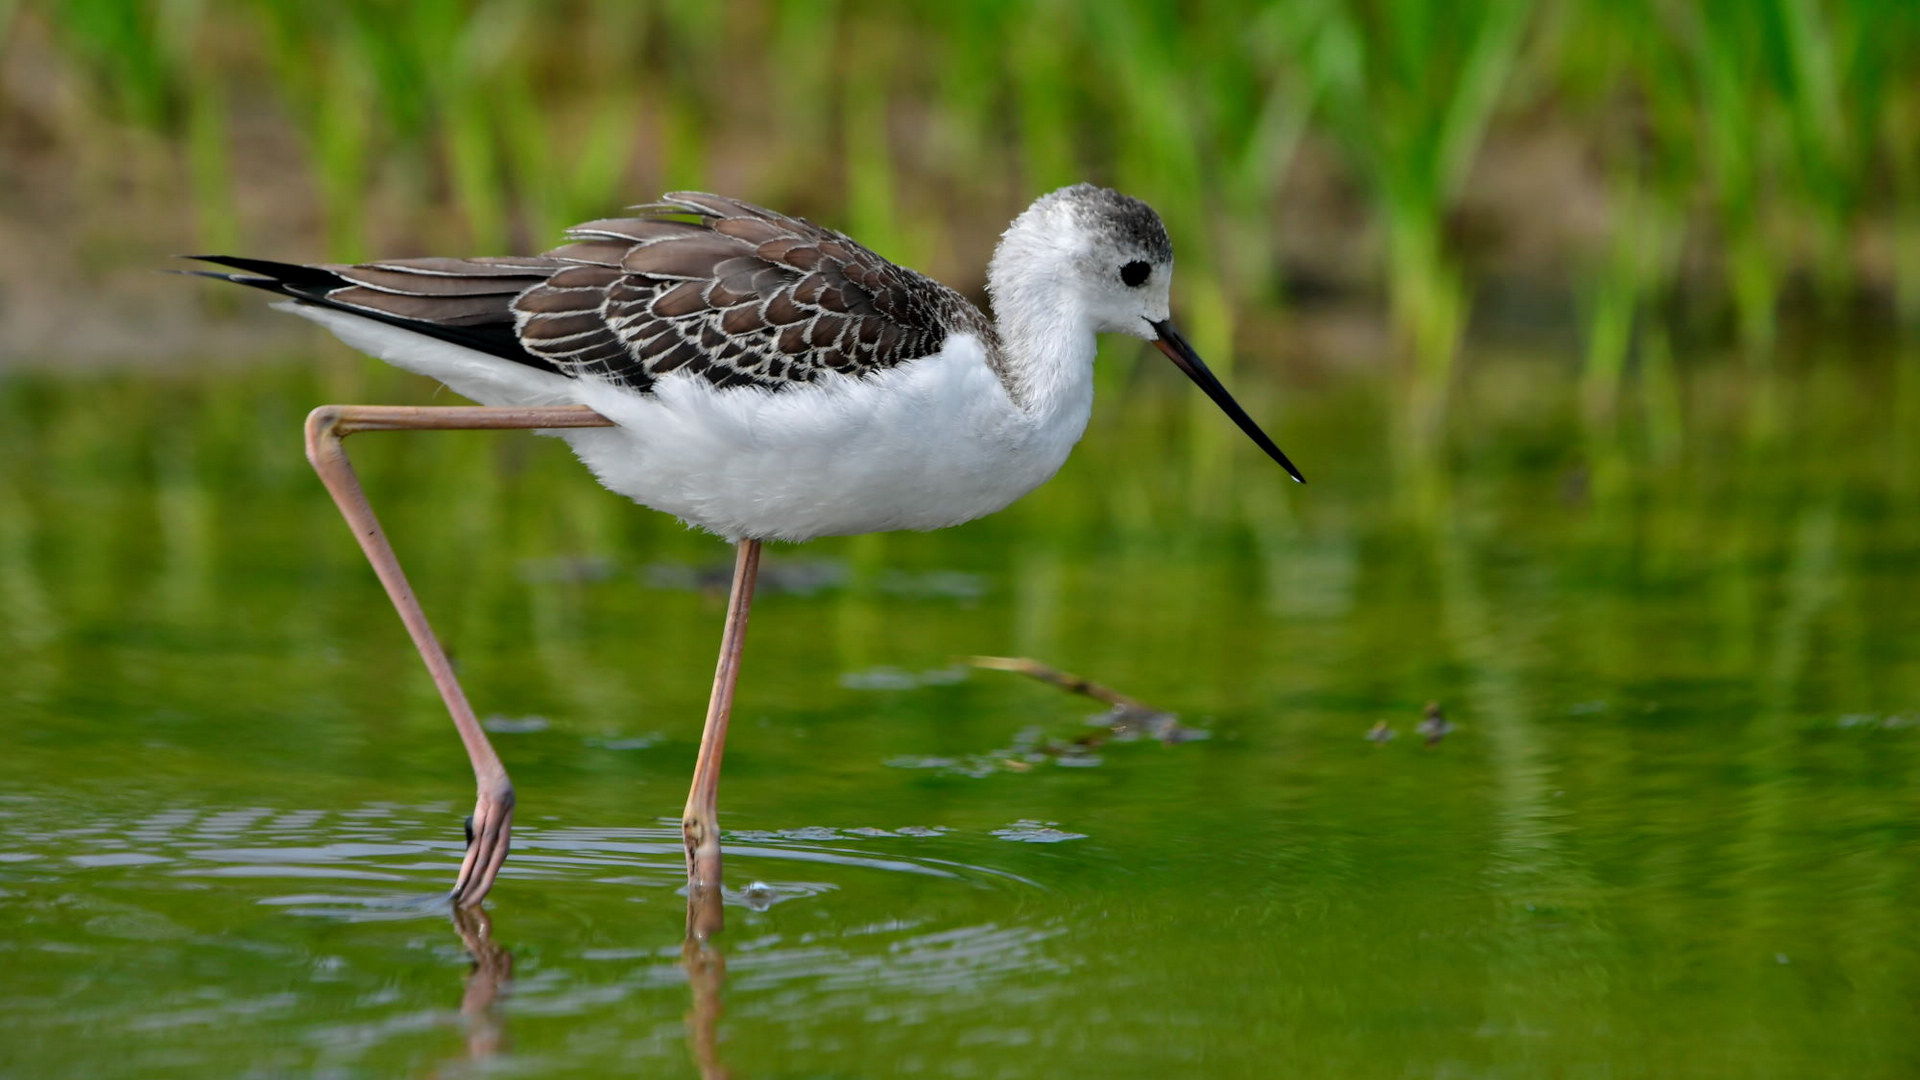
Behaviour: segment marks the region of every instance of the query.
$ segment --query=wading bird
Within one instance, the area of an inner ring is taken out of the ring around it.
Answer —
[[[203,274],[282,294],[282,308],[321,324],[351,346],[404,369],[435,378],[482,407],[321,406],[307,418],[307,455],[350,524],[430,670],[469,754],[479,789],[452,901],[476,905],[489,890],[507,853],[514,791],[413,595],[342,448],[343,437],[361,431],[535,428],[564,438],[605,487],[732,541],[738,552],[716,675],[683,823],[691,897],[719,897],[721,855],[716,814],[717,784],[762,541],[953,526],[1002,509],[1053,476],[1083,432],[1092,406],[1096,333],[1125,333],[1152,342],[1297,481],[1301,474],[1215,378],[1169,319],[1172,246],[1159,216],[1141,200],[1084,183],[1040,197],[1005,230],[987,272],[992,320],[954,290],[884,259],[840,233],[737,200],[699,193],[674,193],[625,217],[577,225],[564,246],[530,257],[400,259],[354,265],[300,265],[226,256],[199,257],[236,272]]]

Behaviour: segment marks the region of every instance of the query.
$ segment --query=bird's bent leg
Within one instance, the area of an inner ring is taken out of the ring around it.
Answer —
[[[448,661],[414,595],[347,458],[342,441],[347,435],[362,431],[516,429],[611,426],[611,422],[585,406],[527,408],[352,406],[323,406],[310,413],[305,428],[307,457],[344,515],[422,657],[464,743],[476,777],[478,793],[473,815],[468,824],[468,847],[451,895],[456,906],[476,905],[489,890],[507,853],[515,793],[502,763],[487,740]]]
[[[760,540],[746,540],[739,542],[721,649],[692,784],[683,817],[683,830],[689,879],[689,937],[702,942],[721,928],[721,852],[717,816],[717,791],[724,748],[761,551]]]

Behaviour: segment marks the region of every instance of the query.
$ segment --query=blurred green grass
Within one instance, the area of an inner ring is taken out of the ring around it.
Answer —
[[[1275,253],[1303,147],[1324,151],[1367,222],[1369,287],[1383,290],[1407,370],[1407,429],[1417,437],[1444,418],[1461,341],[1489,275],[1461,205],[1468,192],[1526,163],[1488,150],[1501,132],[1564,131],[1582,163],[1605,179],[1606,225],[1594,235],[1557,236],[1564,290],[1578,298],[1590,415],[1611,415],[1630,361],[1661,353],[1668,323],[1733,337],[1758,364],[1775,352],[1783,309],[1798,297],[1818,316],[1845,317],[1864,301],[1920,321],[1920,6],[1903,0],[1329,0],[1100,3],[1012,0],[933,5],[775,0],[538,3],[533,0],[24,0],[0,9],[0,34],[41,33],[85,89],[85,106],[60,113],[71,140],[118,142],[140,131],[186,177],[199,240],[211,248],[246,246],[250,221],[235,209],[240,159],[262,127],[293,133],[330,257],[351,260],[384,245],[369,208],[430,222],[428,238],[480,252],[548,244],[563,227],[674,186],[711,186],[843,225],[886,254],[919,265],[981,248],[1012,206],[1056,185],[1090,177],[1149,197],[1180,241],[1183,304],[1206,311],[1201,348],[1225,357],[1237,310],[1285,302],[1290,269]],[[1493,208],[1496,235],[1551,226],[1556,194],[1547,175],[1539,198]]]

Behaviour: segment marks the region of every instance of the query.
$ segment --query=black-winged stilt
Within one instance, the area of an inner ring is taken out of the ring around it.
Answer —
[[[1096,333],[1122,333],[1150,340],[1297,481],[1302,476],[1220,384],[1170,321],[1171,242],[1157,214],[1142,201],[1085,183],[1042,196],[1006,229],[988,270],[992,320],[952,289],[884,259],[835,231],[725,197],[678,192],[629,216],[577,225],[568,244],[536,257],[404,259],[355,265],[298,265],[222,256],[203,258],[238,272],[207,274],[285,295],[283,308],[322,324],[355,349],[441,381],[481,407],[321,406],[307,420],[307,454],[351,525],[430,670],[474,765],[479,791],[453,902],[472,906],[487,894],[506,855],[515,793],[409,587],[341,447],[345,435],[370,430],[539,428],[563,437],[606,487],[733,541],[737,557],[718,666],[683,824],[691,900],[711,899],[707,931],[717,928],[721,857],[715,805],[721,761],[762,542],[959,524],[1003,508],[1054,475],[1084,431],[1092,405]]]

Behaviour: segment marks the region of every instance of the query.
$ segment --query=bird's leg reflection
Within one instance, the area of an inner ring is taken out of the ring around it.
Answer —
[[[473,962],[459,1008],[467,1033],[467,1057],[477,1062],[495,1057],[504,1047],[504,1024],[496,1009],[497,1002],[512,978],[512,954],[493,939],[490,917],[479,907],[454,907],[453,923]]]
[[[703,884],[690,886],[687,893],[687,913],[686,936],[689,946],[695,942],[707,942],[722,929],[724,918],[722,909],[724,900],[722,886],[716,881],[711,886]]]
[[[690,932],[683,945],[682,964],[689,978],[691,1007],[685,1018],[689,1048],[702,1080],[726,1080],[731,1075],[719,1059],[718,1023],[722,1012],[721,993],[725,979],[725,959],[720,950],[704,937],[697,937]],[[689,897],[689,926],[693,925],[695,898]]]

